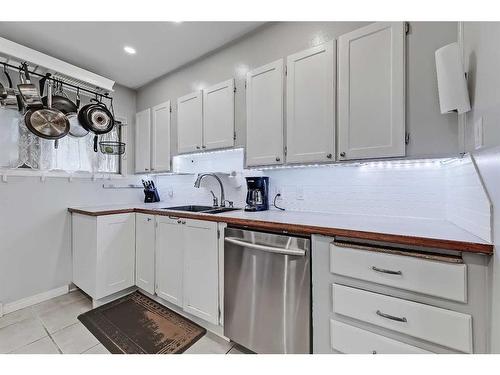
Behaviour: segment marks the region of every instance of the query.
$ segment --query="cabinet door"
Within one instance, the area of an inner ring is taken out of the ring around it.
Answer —
[[[281,59],[247,73],[247,87],[246,92],[247,114],[246,149],[246,165],[251,166],[281,164],[284,158],[283,151],[283,79],[283,60]]]
[[[98,299],[112,294],[135,285],[135,214],[119,214],[98,217],[97,224],[97,294],[95,298]]]
[[[151,109],[147,109],[136,114],[135,135],[135,172],[140,173],[149,172],[151,165]]]
[[[404,156],[405,152],[405,28],[403,22],[378,22],[341,36],[339,40],[338,104],[339,108],[338,120],[339,160]]]
[[[152,147],[151,154],[151,170],[157,172],[165,172],[170,170],[170,162],[171,158],[170,149],[170,101],[167,101],[152,108],[152,138],[151,143]]]
[[[152,215],[136,213],[136,251],[135,255],[136,269],[136,285],[140,288],[153,295],[155,291],[154,285],[155,279],[155,217]]]
[[[203,148],[208,150],[212,149],[225,148],[234,146],[234,79],[231,79],[203,90]]]
[[[335,41],[331,41],[287,57],[287,125],[286,129],[287,161],[293,163],[322,162],[333,161],[335,142],[334,136],[335,122]]]
[[[185,219],[184,231],[184,294],[183,309],[187,312],[210,322],[214,324],[218,324],[219,305],[218,298],[218,246],[217,223]]]
[[[182,294],[183,256],[184,246],[183,226],[181,220],[161,216],[157,216],[156,241],[156,294],[160,297],[168,301],[177,305],[182,306]]]
[[[178,143],[178,152],[181,153],[192,152],[197,150],[201,150],[202,142],[202,125],[203,117],[202,92],[198,91],[184,96],[177,99],[177,121]]]

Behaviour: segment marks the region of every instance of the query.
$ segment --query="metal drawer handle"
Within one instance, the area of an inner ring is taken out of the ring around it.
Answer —
[[[401,317],[398,317],[383,313],[379,310],[378,311],[377,309],[376,314],[384,318],[400,322],[407,322],[407,320],[405,317],[399,318]]]
[[[302,256],[306,256],[306,251],[301,249],[289,248],[281,248],[251,243],[232,237],[225,237],[225,242],[231,243],[236,245],[262,251],[280,254],[285,255]]]
[[[388,274],[395,275],[402,275],[402,271],[396,271],[379,268],[375,266],[372,266],[371,269],[376,272]]]

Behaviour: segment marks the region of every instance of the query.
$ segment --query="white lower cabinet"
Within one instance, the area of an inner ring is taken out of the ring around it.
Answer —
[[[218,287],[218,246],[217,223],[195,220],[184,220],[184,244],[183,307],[185,311],[208,321],[216,325],[219,318]]]
[[[136,266],[136,285],[140,288],[153,295],[155,291],[154,283],[155,285],[155,217],[151,215],[136,213],[136,236],[135,240],[136,246],[135,262]]]
[[[330,333],[332,349],[345,354],[431,354],[432,352],[395,340],[386,337],[357,327],[334,320],[330,320]]]
[[[429,305],[406,300],[342,285],[334,284],[332,290],[333,311],[334,313],[398,332],[434,343],[463,352],[472,353],[472,319],[470,315]]]
[[[183,257],[184,259],[184,233],[181,220],[163,216],[157,216],[156,241],[156,294],[162,298],[176,305],[181,306],[183,302],[182,297]]]
[[[94,299],[100,299],[135,285],[135,214],[131,213],[101,216],[96,217],[74,214],[72,224],[73,274],[73,283]]]
[[[219,284],[219,238],[218,223],[173,217],[138,213],[128,213],[102,216],[72,215],[73,282],[93,299],[98,300],[124,290],[135,285],[141,289],[179,307],[188,313],[215,325],[219,324],[220,315]]]
[[[218,324],[219,316],[219,306],[218,285],[219,281],[218,258],[218,238],[217,223],[197,220],[157,216],[156,241],[156,294],[160,297],[183,308],[187,312],[214,324]]]

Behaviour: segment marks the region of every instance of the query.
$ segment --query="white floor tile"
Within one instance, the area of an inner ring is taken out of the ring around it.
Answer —
[[[39,319],[35,318],[31,318],[8,326],[0,329],[0,353],[7,353],[17,349],[38,340],[47,335],[47,333],[43,327]]]
[[[112,354],[101,344],[99,344],[89,349],[82,354]]]
[[[34,313],[39,315],[46,312],[63,307],[78,301],[82,299],[87,298],[84,294],[79,291],[76,291],[57,297],[51,299],[32,306],[32,309]]]
[[[60,354],[60,353],[50,337],[47,336],[43,338],[32,343],[22,347],[12,352],[12,354]]]
[[[72,303],[64,305],[64,306],[41,313],[38,316],[49,333],[53,333],[78,322],[77,316],[91,309],[91,301],[85,298]]]
[[[51,335],[57,345],[64,354],[77,354],[82,353],[95,346],[100,342],[80,323],[76,323],[61,330]]]
[[[0,328],[2,328],[15,323],[23,321],[27,319],[34,318],[34,315],[32,311],[31,307],[26,307],[28,308],[21,309],[5,315],[4,316],[0,318]]]
[[[212,334],[208,333],[204,336],[193,345],[184,352],[186,354],[225,354],[232,348],[234,344],[230,342],[224,340]]]

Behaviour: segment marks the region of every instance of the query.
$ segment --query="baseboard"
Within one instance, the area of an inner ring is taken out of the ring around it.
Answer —
[[[42,302],[50,299],[56,297],[69,293],[69,287],[70,286],[66,285],[61,287],[28,297],[12,302],[3,305],[3,314],[7,314]],[[0,310],[0,316],[2,316],[1,309]]]

